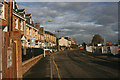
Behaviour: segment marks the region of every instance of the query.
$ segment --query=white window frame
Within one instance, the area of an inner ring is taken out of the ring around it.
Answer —
[[[1,3],[0,4],[1,5],[2,5],[1,9],[2,13],[1,12],[0,18],[3,18],[4,20],[5,16],[5,5]]]
[[[31,28],[29,33],[30,33],[31,36]]]
[[[35,35],[35,31],[33,29],[33,37]]]
[[[40,40],[40,36],[39,34],[39,38]]]
[[[13,0],[13,9],[15,9],[15,1]]]
[[[51,39],[52,41],[52,37],[51,35]]]
[[[28,27],[27,30],[27,35],[29,35],[29,31],[28,33],[29,29]]]
[[[21,19],[20,24],[21,29],[23,32],[23,21]]]
[[[30,17],[30,24],[32,24],[32,19]]]
[[[37,36],[37,31],[35,31],[35,36]]]
[[[18,20],[19,19],[15,18],[15,28],[18,29]]]

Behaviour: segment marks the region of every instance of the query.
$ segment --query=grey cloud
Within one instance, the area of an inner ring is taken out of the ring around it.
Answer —
[[[55,33],[56,30],[59,30],[64,31],[60,33],[60,35],[69,36],[75,38],[76,38],[77,42],[80,43],[84,41],[89,42],[90,42],[94,34],[99,34],[107,40],[110,40],[116,42],[118,37],[116,33],[117,29],[118,31],[117,20],[117,3],[97,3],[92,3],[88,2],[84,3],[84,2],[79,3],[73,2],[75,3],[66,2],[68,3],[61,2],[59,3],[31,3],[23,5],[19,5],[19,7],[24,8],[25,8],[27,12],[31,12],[32,13],[34,22],[40,22],[43,26],[44,24],[45,29],[50,31],[54,33]],[[52,19],[50,20],[54,20],[53,21],[49,23],[48,20]],[[95,5],[98,4],[100,5]],[[32,6],[34,7],[29,7]]]
[[[120,0],[28,0],[30,1],[26,0],[15,0],[18,2],[118,2]]]

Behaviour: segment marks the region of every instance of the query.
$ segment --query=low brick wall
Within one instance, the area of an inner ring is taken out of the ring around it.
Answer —
[[[22,74],[24,74],[36,63],[43,57],[43,54],[42,54],[38,56],[30,59],[28,60],[23,62],[22,65]]]

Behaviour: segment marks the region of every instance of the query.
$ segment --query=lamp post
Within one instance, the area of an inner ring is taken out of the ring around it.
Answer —
[[[54,31],[58,33],[58,52],[60,48],[59,43],[59,33],[63,31],[60,30],[56,30],[58,31]]]
[[[45,46],[46,48],[45,41],[45,27],[43,26],[41,27],[44,27],[43,33],[44,39],[44,58],[45,56]],[[48,22],[52,22],[52,20],[48,20]],[[43,22],[43,24],[44,24],[44,23]]]

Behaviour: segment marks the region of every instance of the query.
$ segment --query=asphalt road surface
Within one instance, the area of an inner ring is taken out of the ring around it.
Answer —
[[[80,50],[73,50],[69,51],[64,51],[57,53],[51,54],[53,55],[48,56],[45,58],[43,58],[28,71],[24,76],[24,78],[50,78],[51,80],[55,78],[58,78],[59,80],[66,79],[82,79],[86,78],[87,79],[96,79],[94,78],[99,79],[97,78],[106,79],[110,79],[119,78],[120,80],[120,71],[119,64],[120,58],[106,55],[96,54],[87,53],[87,52]]]

